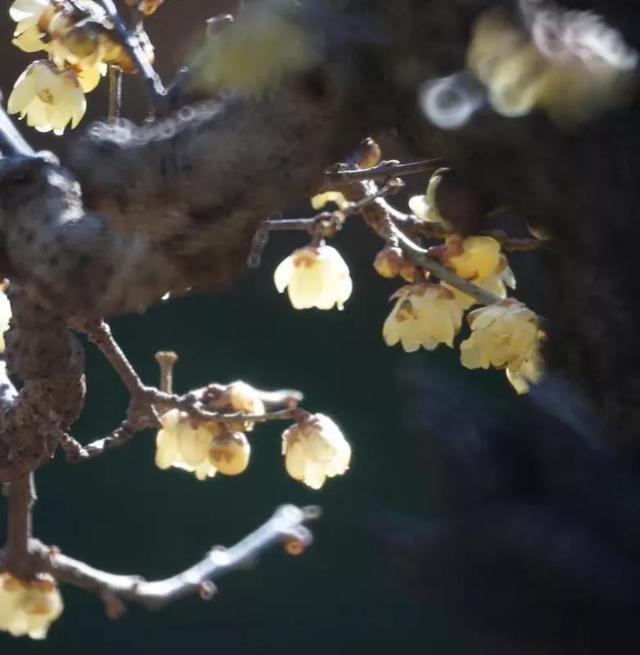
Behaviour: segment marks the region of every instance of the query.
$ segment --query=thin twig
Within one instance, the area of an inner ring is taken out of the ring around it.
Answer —
[[[429,256],[428,251],[417,245],[396,226],[393,221],[389,221],[389,236],[397,238],[400,246],[408,259],[417,266],[432,273],[451,286],[472,297],[483,305],[490,305],[499,302],[501,298],[483,289],[477,285],[461,277]]]
[[[303,524],[318,517],[319,511],[316,507],[299,508],[292,505],[286,505],[277,509],[272,518],[237,544],[227,549],[220,547],[211,549],[204,558],[189,568],[171,577],[156,581],[148,581],[136,575],[119,575],[99,570],[40,544],[36,545],[35,550],[39,554],[41,568],[60,582],[81,588],[107,598],[112,597],[139,603],[151,609],[158,609],[179,598],[206,590],[211,583],[224,575],[253,561],[265,550],[278,543],[295,540],[306,546],[312,542],[311,531]]]
[[[424,221],[412,214],[407,214],[394,210],[393,215],[394,222],[407,234],[413,237],[418,237],[443,240],[452,234],[451,230],[446,229],[441,223]],[[546,248],[549,243],[538,239],[509,237],[503,230],[481,230],[477,232],[477,236],[486,236],[494,238],[500,245],[502,250],[506,252],[530,252]]]
[[[130,441],[142,428],[135,429],[125,420],[122,424],[111,433],[102,439],[96,440],[84,446],[74,439],[69,435],[64,435],[61,441],[61,446],[65,454],[67,462],[72,463],[77,463],[87,461],[105,453],[107,451],[124,445]]]
[[[154,399],[154,405],[160,406],[164,409],[177,409],[186,413],[192,420],[206,422],[213,422],[222,424],[235,423],[239,421],[247,421],[259,423],[281,420],[298,420],[306,411],[298,407],[292,407],[259,414],[250,414],[241,412],[223,413],[211,411],[194,399],[193,393],[180,396],[173,394],[167,394],[153,389],[150,393]]]
[[[110,65],[109,68],[109,80],[108,103],[108,117],[111,119],[119,118],[121,114],[122,100],[122,70],[117,66]]]
[[[289,408],[296,406],[303,400],[304,396],[300,391],[292,389],[284,389],[273,391],[260,390],[253,387],[253,389],[264,404],[271,406],[283,406]]]
[[[427,172],[432,172],[443,165],[442,159],[429,159],[403,164],[396,160],[392,160],[384,161],[373,167],[361,169],[359,168],[354,169],[330,170],[325,171],[324,175],[327,183],[338,183],[349,181],[378,180],[424,173]]]
[[[114,31],[135,63],[138,72],[144,80],[150,105],[153,110],[163,110],[166,103],[166,90],[161,80],[140,46],[138,37],[132,32],[128,28],[120,16],[113,0],[99,0],[113,24]]]
[[[333,211],[322,211],[309,218],[269,219],[262,222],[255,233],[247,265],[251,268],[258,268],[261,262],[262,254],[268,242],[270,232],[279,231],[305,231],[316,238],[333,238],[342,227],[346,218],[359,213],[363,208],[390,193],[394,192],[403,185],[399,179],[392,179],[386,184],[365,197],[352,202],[347,206],[341,209]]]
[[[441,264],[429,255],[428,251],[412,241],[396,224],[387,209],[389,205],[382,199],[376,199],[375,201],[364,205],[361,212],[366,223],[384,240],[395,239],[398,243],[409,260],[417,266],[432,273],[451,286],[474,298],[481,304],[488,305],[498,302],[501,298],[462,278]],[[361,189],[363,194],[369,190],[372,183],[364,182]]]
[[[142,382],[140,378],[113,336],[109,325],[105,322],[101,320],[86,323],[79,327],[87,336],[90,341],[96,345],[119,375],[122,381],[133,398],[143,395],[147,389]]]

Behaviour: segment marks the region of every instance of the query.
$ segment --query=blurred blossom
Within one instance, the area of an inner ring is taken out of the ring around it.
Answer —
[[[8,632],[15,637],[28,636],[33,639],[40,640],[45,638],[50,626],[61,614],[63,610],[63,602],[55,581],[49,576],[41,575],[34,581],[23,581],[16,578],[7,572],[0,574],[0,630]]]
[[[542,109],[559,125],[573,125],[589,119],[606,110],[628,102],[635,84],[638,64],[638,53],[624,42],[620,33],[606,24],[602,18],[590,12],[567,11],[556,8],[538,9],[531,16],[530,34],[517,27],[505,13],[493,10],[485,12],[476,23],[467,56],[467,67],[487,89],[489,103],[496,112],[507,117],[523,116],[535,109]]]
[[[334,203],[341,211],[349,207],[350,203],[341,192],[331,191],[327,191],[316,195],[311,198],[311,204],[314,210],[318,211],[324,207],[329,203]]]

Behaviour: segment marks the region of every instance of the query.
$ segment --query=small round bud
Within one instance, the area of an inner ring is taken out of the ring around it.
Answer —
[[[303,543],[297,539],[292,538],[287,540],[284,545],[286,553],[292,556],[298,556],[304,553],[305,547]]]
[[[224,432],[213,438],[209,451],[209,458],[212,465],[222,474],[232,476],[238,475],[245,471],[248,465],[251,450],[250,445],[245,435],[241,432]]]
[[[399,275],[403,265],[405,263],[402,251],[398,246],[387,246],[377,254],[373,264],[374,268],[379,275],[385,278],[393,278]]]

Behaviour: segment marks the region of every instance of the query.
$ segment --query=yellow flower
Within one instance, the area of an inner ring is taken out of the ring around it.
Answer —
[[[392,346],[400,342],[405,352],[415,352],[421,347],[431,351],[442,342],[451,347],[455,336],[461,327],[462,319],[462,310],[453,293],[441,285],[430,283],[418,283],[400,288],[392,297],[398,300],[383,326],[383,337],[388,346]]]
[[[505,370],[507,379],[518,394],[523,394],[528,392],[531,384],[535,384],[539,382],[543,373],[543,362],[538,348],[528,357],[530,358],[509,365]]]
[[[212,404],[213,408],[219,411],[234,412],[241,412],[252,415],[260,415],[265,413],[265,406],[255,389],[248,384],[242,381],[235,381],[227,386],[215,399]],[[252,430],[254,426],[254,422],[248,421],[240,421],[227,424],[228,429],[232,431],[245,431]]]
[[[242,473],[248,466],[251,449],[248,441],[245,435],[241,432],[232,432],[226,431],[214,437],[209,450],[209,457],[212,464],[221,474],[232,476]]]
[[[46,49],[46,45],[42,40],[43,35],[40,31],[37,26],[34,26],[23,28],[19,24],[14,34],[14,38],[12,42],[15,46],[27,53],[31,53]]]
[[[0,630],[8,632],[14,636],[28,636],[33,639],[41,640],[45,638],[51,623],[59,617],[63,610],[63,604],[61,596],[55,582],[51,577],[44,575],[39,576],[36,580],[27,582],[19,580],[6,571],[0,575]]]
[[[572,12],[571,21],[558,21],[559,29],[554,31],[551,39],[544,21],[548,20],[547,12],[538,12],[530,28],[531,37],[513,23],[505,12],[490,10],[481,15],[475,25],[467,59],[467,67],[487,88],[489,102],[497,113],[509,117],[523,116],[534,109],[543,109],[558,125],[577,124],[628,101],[633,91],[639,60],[637,51],[629,47],[618,31],[610,27],[598,16],[589,12]]]
[[[214,423],[193,427],[187,415],[175,409],[162,415],[161,419],[163,426],[156,437],[156,465],[163,470],[173,467],[194,473],[198,480],[204,480],[208,477],[213,477],[218,469],[210,462],[209,451],[213,437],[221,433],[218,425]]]
[[[204,480],[212,477],[218,472],[227,475],[237,475],[246,469],[250,453],[250,445],[243,433],[224,430],[220,423],[208,422],[194,426],[187,415],[175,409],[164,413],[161,418],[163,428],[157,433],[155,462],[159,469],[165,470],[171,467],[178,468],[194,474],[198,480]]]
[[[456,236],[447,239],[447,249],[451,253],[447,259],[447,265],[458,275],[467,280],[474,280],[489,277],[496,272],[500,264],[500,243],[491,237],[483,236],[472,236],[462,239]]]
[[[19,113],[21,119],[26,116],[27,124],[42,132],[52,131],[60,136],[70,122],[72,130],[78,125],[86,110],[86,99],[76,76],[71,70],[61,71],[45,60],[39,60],[32,63],[21,75],[16,82],[8,101],[8,111],[12,114]]]
[[[48,44],[43,41],[44,32],[60,9],[59,3],[52,0],[15,0],[9,10],[11,18],[17,23],[14,32],[13,44],[26,52],[35,52],[41,50],[48,50]]]
[[[434,222],[441,223],[445,229],[451,229],[451,225],[440,213],[437,206],[436,199],[437,189],[444,176],[449,169],[445,168],[440,168],[430,178],[427,187],[425,195],[412,196],[408,203],[411,210],[418,218],[426,222]]]
[[[52,4],[50,0],[15,0],[9,9],[9,13],[12,20],[17,23],[21,23],[26,27],[37,25],[40,19],[44,13]]]
[[[460,344],[462,364],[469,369],[494,367],[500,369],[506,369],[507,377],[520,394],[528,389],[528,382],[536,382],[541,374],[540,342],[543,335],[540,329],[537,315],[520,302],[510,298],[493,305],[475,310],[467,316],[472,332],[471,336]]]
[[[313,414],[285,430],[282,436],[282,452],[285,457],[285,466],[288,473],[292,478],[301,482],[314,489],[321,489],[327,477],[332,477],[344,474],[349,467],[351,456],[351,447],[338,427],[329,417],[321,414]]]
[[[484,278],[474,279],[473,283],[483,289],[495,295],[501,299],[507,298],[507,288],[516,289],[516,279],[512,270],[509,266],[507,259],[504,255],[500,255],[498,268],[490,275]],[[478,303],[474,298],[445,283],[441,283],[453,293],[461,308],[466,310]]]
[[[88,93],[95,89],[99,83],[102,77],[106,75],[108,68],[107,64],[99,63],[91,67],[79,68],[76,73],[76,76],[81,87],[84,93]]]
[[[331,309],[335,306],[342,311],[344,302],[350,297],[353,287],[347,264],[336,249],[328,245],[313,246],[309,245],[294,252],[279,264],[274,273],[275,286],[281,294],[286,288],[292,305],[295,309],[305,309],[314,307],[325,310]]]
[[[328,191],[316,195],[311,198],[311,204],[314,210],[318,211],[329,203],[334,203],[341,211],[349,207],[350,203],[341,192]]]

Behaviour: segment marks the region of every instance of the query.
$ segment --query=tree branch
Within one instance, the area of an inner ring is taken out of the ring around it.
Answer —
[[[34,572],[31,561],[30,544],[32,533],[32,508],[35,502],[35,488],[32,472],[26,478],[5,485],[5,494],[8,500],[7,541],[3,552],[2,565],[17,577],[24,579],[30,579]]]
[[[334,170],[328,169],[325,173],[325,179],[327,184],[338,183],[342,183],[346,181],[385,180],[399,177],[432,172],[443,165],[442,159],[428,159],[414,162],[404,163],[394,160],[384,161],[374,167],[351,169],[347,168]]]
[[[139,397],[144,395],[146,388],[142,381],[115,339],[112,334],[110,326],[102,320],[87,322],[79,327],[87,336],[92,343],[97,346],[107,360],[117,373],[134,400]]]
[[[157,73],[141,48],[136,34],[129,29],[121,18],[113,0],[99,0],[110,18],[115,33],[135,63],[138,73],[144,80],[150,106],[153,111],[166,108],[166,90]]]
[[[319,513],[317,507],[298,508],[289,504],[279,508],[268,521],[237,544],[227,549],[218,547],[213,549],[200,561],[183,571],[164,580],[148,581],[136,575],[119,575],[99,570],[38,543],[36,549],[42,570],[49,572],[59,582],[69,584],[97,594],[104,598],[114,596],[120,599],[139,603],[151,609],[158,609],[182,597],[200,592],[206,585],[254,560],[265,550],[278,543],[294,540],[306,546],[312,542],[312,536],[305,523],[318,517]]]

